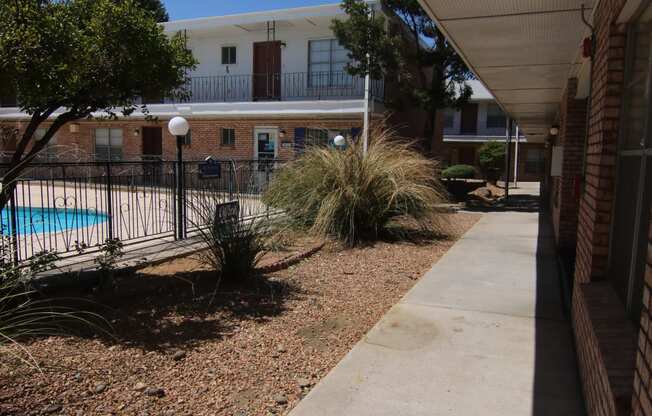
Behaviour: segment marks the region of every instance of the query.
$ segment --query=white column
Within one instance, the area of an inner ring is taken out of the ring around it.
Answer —
[[[519,147],[519,140],[520,142],[519,133],[519,127],[517,124],[516,129],[516,137],[515,148],[514,169],[514,187],[516,188],[518,184],[518,169]]]

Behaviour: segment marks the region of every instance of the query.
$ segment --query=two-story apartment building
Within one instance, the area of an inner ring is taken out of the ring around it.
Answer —
[[[202,159],[206,157],[245,159],[288,159],[307,144],[326,143],[338,134],[355,136],[362,130],[364,105],[364,78],[350,76],[344,69],[350,58],[330,29],[333,19],[346,18],[338,3],[328,5],[174,21],[163,24],[166,34],[183,33],[199,64],[190,77],[188,87],[191,97],[184,102],[143,99],[156,122],[149,121],[140,113],[114,121],[85,120],[67,125],[58,133],[48,154],[66,160],[115,160],[172,159],[175,154],[175,139],[169,135],[166,127],[168,120],[175,116],[182,116],[189,120],[191,129],[184,151],[187,159]],[[371,117],[380,117],[386,111],[383,105],[384,85],[383,80],[371,80]],[[15,100],[0,101],[0,121],[20,124],[28,118],[15,107]],[[12,143],[5,143],[3,151],[7,154],[12,151]]]
[[[478,150],[485,143],[489,141],[505,142],[507,135],[507,117],[490,92],[478,81],[469,81],[473,91],[473,95],[467,104],[461,110],[445,109],[439,119],[442,125],[443,133],[437,136],[433,148],[434,155],[440,158],[445,166],[464,164],[478,167]],[[512,137],[510,169],[511,178],[524,181],[542,181],[545,167],[545,145],[542,140],[536,141],[520,133],[518,138]],[[514,171],[514,162],[519,167]]]

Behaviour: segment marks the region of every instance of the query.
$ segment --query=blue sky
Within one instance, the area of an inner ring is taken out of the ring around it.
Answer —
[[[201,17],[220,15],[241,13],[257,11],[278,9],[334,3],[338,3],[340,0],[163,0],[164,3],[170,16],[170,20],[174,20]]]

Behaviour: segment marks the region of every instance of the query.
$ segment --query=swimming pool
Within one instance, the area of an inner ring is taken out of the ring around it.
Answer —
[[[16,207],[17,227],[17,234],[24,235],[38,233],[54,233],[72,229],[83,228],[104,223],[109,218],[106,214],[95,212],[91,210],[79,210],[52,208],[22,207]],[[5,236],[11,234],[11,228],[10,213],[9,209],[3,209],[1,215],[1,224],[0,229]]]

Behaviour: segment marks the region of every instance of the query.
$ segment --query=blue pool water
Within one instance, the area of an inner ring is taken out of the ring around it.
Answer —
[[[17,233],[23,235],[37,233],[51,233],[97,225],[107,221],[108,216],[102,213],[98,213],[90,210],[77,210],[53,208],[16,207],[17,225]],[[1,211],[1,224],[0,229],[2,234],[7,235],[11,234],[11,229],[10,212],[8,208]]]

